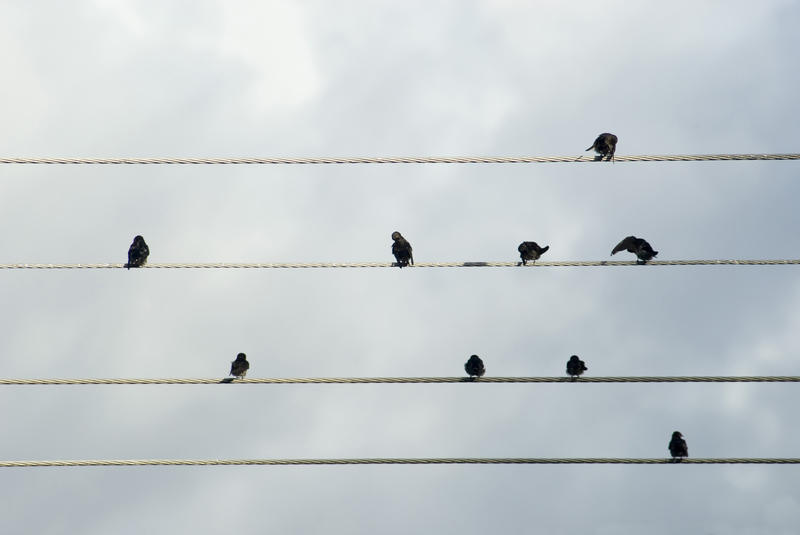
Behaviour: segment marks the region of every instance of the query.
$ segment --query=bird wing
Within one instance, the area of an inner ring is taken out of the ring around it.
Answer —
[[[614,248],[610,254],[613,255],[620,251],[627,250],[631,247],[632,243],[636,238],[632,236],[628,236],[619,242]]]

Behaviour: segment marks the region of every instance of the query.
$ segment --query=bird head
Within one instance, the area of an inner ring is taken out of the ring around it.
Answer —
[[[397,231],[396,231],[392,233],[391,237],[393,241],[397,241],[402,238],[402,235]]]

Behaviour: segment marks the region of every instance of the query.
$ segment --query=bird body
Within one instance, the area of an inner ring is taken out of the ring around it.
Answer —
[[[645,263],[650,260],[658,254],[658,251],[654,251],[650,244],[646,240],[632,236],[628,236],[618,243],[611,252],[611,256],[623,250],[636,254],[639,262],[637,263]]]
[[[231,369],[229,374],[236,377],[240,379],[244,378],[250,366],[248,362],[244,353],[239,353],[236,358],[231,364]]]
[[[471,355],[468,361],[466,362],[464,367],[467,374],[474,380],[474,378],[483,376],[485,373],[485,369],[483,361],[476,355]]]
[[[599,155],[594,158],[595,161],[606,159],[606,161],[613,160],[618,139],[616,135],[609,133],[603,133],[598,135],[592,146],[585,150],[588,151],[593,149]]]
[[[549,250],[549,246],[541,247],[535,242],[529,241],[524,241],[517,247],[520,254],[522,266],[526,264],[529,260],[534,262],[544,253]]]
[[[566,373],[575,379],[588,369],[583,361],[576,355],[572,355],[568,361],[566,367]]]
[[[146,264],[149,253],[149,248],[141,235],[136,235],[129,249],[128,254],[128,262],[123,266],[129,269],[132,267],[140,267]]]
[[[398,232],[396,231],[392,233],[391,237],[393,241],[392,248],[392,253],[396,260],[397,266],[400,268],[414,264],[411,244]]]
[[[683,458],[688,457],[688,446],[682,435],[679,431],[673,432],[668,448],[675,462],[679,462]]]

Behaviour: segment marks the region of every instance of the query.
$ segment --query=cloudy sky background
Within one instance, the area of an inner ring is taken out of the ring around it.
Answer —
[[[376,2],[110,1],[8,2],[0,6],[0,114],[4,156],[78,157],[578,155],[604,130],[619,135],[619,155],[799,152],[798,2]],[[248,353],[251,377],[455,376],[471,353],[482,355],[489,375],[562,375],[569,354],[581,354],[593,375],[797,375],[800,284],[796,267],[722,267],[477,269],[17,271],[0,272],[3,299],[2,378],[222,377],[238,351]],[[546,260],[600,260],[625,235],[645,236],[664,259],[798,257],[797,162],[587,164],[308,166],[3,166],[0,184],[1,263],[123,262],[134,234],[145,236],[154,262],[390,261],[391,232],[398,229],[411,241],[417,261],[513,261],[524,239],[551,245]],[[685,433],[692,457],[797,457],[800,453],[796,384],[494,385],[166,386],[1,387],[3,460],[162,458],[429,457],[661,457],[675,428]],[[104,468],[4,469],[0,492],[2,533],[513,533],[790,534],[800,523],[797,467],[685,466],[541,466]]]

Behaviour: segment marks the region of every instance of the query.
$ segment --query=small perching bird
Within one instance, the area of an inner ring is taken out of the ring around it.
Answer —
[[[470,377],[471,380],[475,380],[475,379],[484,375],[485,373],[485,369],[484,364],[480,357],[476,355],[471,355],[468,361],[466,362],[464,367],[466,372]]]
[[[650,244],[644,239],[633,236],[628,236],[618,243],[611,252],[611,256],[623,250],[636,254],[638,259],[636,263],[643,264],[650,260],[658,254],[658,251],[654,251]]]
[[[236,358],[231,364],[231,369],[229,375],[233,376],[239,379],[243,379],[249,369],[250,365],[246,358],[246,353],[239,353]]]
[[[600,133],[592,145],[585,151],[594,150],[598,155],[594,157],[594,161],[600,161],[605,158],[606,161],[613,160],[618,139],[616,135],[609,133]]]
[[[673,433],[668,447],[674,462],[681,462],[682,459],[688,457],[688,449],[686,441],[683,439],[683,435],[678,431],[674,431]]]
[[[132,267],[140,267],[146,264],[149,253],[149,248],[145,242],[144,238],[140,235],[136,235],[129,249],[128,254],[128,262],[123,266],[128,269]]]
[[[517,247],[520,254],[521,261],[521,265],[526,265],[527,261],[535,262],[543,254],[549,250],[549,246],[541,247],[535,242],[531,241],[524,241]]]
[[[586,366],[584,361],[580,359],[577,355],[572,355],[568,361],[566,367],[566,373],[571,376],[573,380],[577,380],[577,377],[583,374],[584,371],[589,370]]]
[[[392,248],[392,253],[396,259],[396,263],[399,268],[414,264],[411,244],[398,232],[396,231],[392,233],[391,237],[393,241]]]

